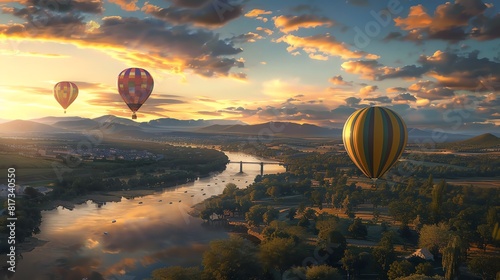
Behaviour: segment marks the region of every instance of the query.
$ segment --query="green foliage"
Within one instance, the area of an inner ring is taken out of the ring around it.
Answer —
[[[390,280],[394,280],[400,277],[405,277],[411,275],[415,270],[413,265],[408,261],[406,260],[402,260],[404,261],[396,261],[391,264],[388,273],[387,271],[387,276]]]
[[[179,266],[174,266],[172,267],[162,268],[154,270],[152,273],[152,279],[155,280],[193,280],[201,280],[201,272],[198,267],[190,267],[186,268]]]
[[[338,270],[330,266],[326,265],[318,265],[316,266],[312,266],[307,268],[306,277],[307,280],[342,280],[343,276],[338,272]]]
[[[428,262],[424,262],[426,263],[419,263],[415,268],[415,274],[417,274],[429,276],[433,275],[433,266]]]
[[[362,219],[360,218],[356,218],[353,223],[349,226],[348,230],[350,234],[353,238],[362,239],[366,238],[367,234],[368,234],[367,227],[362,223]]]
[[[276,238],[268,240],[261,244],[259,256],[263,266],[266,271],[270,271],[275,270],[281,272],[294,265],[300,265],[302,260],[307,256],[307,252],[306,248],[299,243],[296,243],[294,239],[288,238]]]
[[[377,245],[372,251],[372,254],[375,260],[380,266],[382,270],[386,271],[389,269],[389,265],[395,260],[395,255],[394,246],[395,234],[391,231],[387,231],[389,232],[384,232],[381,239]]]
[[[447,245],[443,250],[442,264],[445,271],[445,279],[452,280],[456,278],[459,274],[459,267],[463,259],[464,253],[465,253],[463,249],[462,241],[460,237],[456,235],[452,236]]]
[[[500,256],[482,255],[477,255],[472,257],[468,263],[468,267],[470,271],[482,277],[483,280],[490,279],[494,279],[499,271],[500,273]]]
[[[257,249],[253,244],[248,241],[236,236],[232,236],[227,240],[218,240],[210,242],[210,247],[203,255],[203,259],[202,263],[204,268],[203,273],[203,279],[223,280],[242,279],[256,280],[261,278],[261,267],[257,255]]]
[[[419,248],[426,248],[435,255],[446,246],[447,242],[448,242],[450,233],[449,228],[446,224],[442,223],[438,225],[424,225],[420,231],[419,244]]]

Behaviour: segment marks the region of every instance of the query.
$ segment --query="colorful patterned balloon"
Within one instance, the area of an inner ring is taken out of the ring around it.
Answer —
[[[71,82],[64,81],[56,84],[54,88],[54,96],[55,98],[61,106],[65,109],[63,113],[66,113],[66,109],[70,106],[77,97],[78,95],[78,88],[75,84]]]
[[[118,79],[118,90],[120,95],[124,101],[128,106],[133,113],[132,119],[137,119],[136,113],[143,104],[148,98],[153,90],[154,82],[152,77],[149,72],[144,69],[140,68],[129,68],[124,70],[119,74]]]
[[[375,180],[381,177],[395,164],[402,154],[405,148],[408,138],[406,125],[399,115],[393,111],[389,109],[381,107],[367,107],[356,111],[349,117],[344,126],[343,131],[343,142],[346,150],[349,156],[360,170],[368,177]]]

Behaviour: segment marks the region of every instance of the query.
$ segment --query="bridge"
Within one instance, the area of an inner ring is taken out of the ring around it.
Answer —
[[[264,165],[279,165],[287,167],[285,163],[284,165],[284,162],[258,162],[240,161],[229,161],[229,163],[241,164],[240,165],[240,173],[244,172],[243,171],[243,164],[259,164],[261,168],[260,169],[261,176],[263,175],[264,167]]]

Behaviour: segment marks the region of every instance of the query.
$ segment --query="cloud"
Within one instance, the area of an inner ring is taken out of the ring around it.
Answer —
[[[248,12],[243,16],[251,18],[255,18],[264,22],[268,22],[268,18],[262,16],[265,15],[269,15],[273,12],[260,9],[252,9],[252,10]]]
[[[407,89],[411,92],[416,93],[417,97],[426,99],[431,100],[438,100],[447,99],[452,97],[456,94],[452,89],[445,87],[441,87],[432,81],[427,80],[425,81],[420,81],[412,85]]]
[[[273,12],[260,9],[252,9],[252,10],[246,13],[245,16],[246,17],[255,18],[253,17],[258,17],[262,15],[266,15],[273,14],[271,13]]]
[[[272,35],[273,33],[274,32],[270,29],[262,27],[257,27],[256,30],[262,33],[262,32],[268,35]]]
[[[38,0],[27,0],[25,1],[20,1],[18,3],[26,7],[19,9],[15,8],[22,13],[26,13],[25,15],[29,18],[33,18],[37,16],[46,17],[47,15],[50,16],[52,12],[61,13],[66,12],[70,12],[74,14],[78,13],[101,14],[104,10],[103,5],[103,1],[97,0],[83,0],[61,1],[57,1],[57,4],[51,4],[44,1]]]
[[[235,43],[243,44],[241,43],[252,43],[264,38],[264,37],[256,33],[250,32],[247,33],[232,37],[232,38],[228,40]]]
[[[342,69],[348,73],[360,75],[364,79],[373,80],[377,77],[379,72],[378,68],[382,66],[377,60],[358,60],[356,61],[348,61],[341,64]]]
[[[360,103],[362,99],[354,97],[349,97],[345,99],[345,101],[347,105],[347,106],[351,107],[355,107],[356,106]]]
[[[392,99],[386,96],[377,96],[379,97],[365,98],[362,100],[371,101],[372,106],[373,105],[378,103],[381,104],[388,104],[392,103]]]
[[[173,5],[180,7],[191,8],[199,8],[204,6],[210,3],[213,0],[168,0],[173,3]]]
[[[301,37],[293,35],[286,35],[275,41],[287,43],[290,46],[287,48],[288,52],[293,54],[296,50],[300,49],[309,54],[327,56],[337,56],[343,59],[362,58],[362,57],[371,58],[376,58],[379,56],[361,51],[351,51],[345,43],[339,41],[334,37],[328,34],[324,35],[317,35],[305,37]]]
[[[45,25],[37,28],[29,24],[22,25],[18,24],[10,24],[0,25],[0,35],[4,35],[14,39],[27,38],[35,40],[41,40],[70,43],[80,46],[94,48],[110,54],[116,58],[138,66],[169,70],[174,73],[181,73],[185,71],[190,71],[206,77],[230,77],[230,70],[235,67],[242,68],[245,64],[235,58],[226,57],[242,52],[242,48],[236,48],[232,42],[219,39],[219,35],[210,31],[193,29],[186,26],[179,26],[173,27],[162,21],[153,19],[140,19],[132,17],[124,18],[118,16],[104,17],[100,25],[93,26],[93,31],[89,31],[87,26],[83,21],[83,17],[69,14],[51,16]]]
[[[377,89],[378,91],[378,86],[374,85],[369,85],[367,86],[366,86],[360,89],[359,92],[360,95],[365,96],[376,91]]]
[[[410,93],[402,93],[400,94],[399,94],[392,99],[395,101],[403,101],[416,102],[417,100],[415,96]]]
[[[320,17],[315,15],[309,14],[296,16],[286,15],[281,15],[273,18],[275,26],[282,32],[287,33],[298,30],[301,28],[313,28],[321,26],[331,27],[335,24],[334,21],[326,17]]]
[[[390,87],[386,89],[386,92],[389,93],[399,93],[407,91],[407,89],[403,87]]]
[[[197,113],[201,115],[214,116],[221,116],[223,115],[219,112],[205,111],[197,111]]]
[[[192,24],[195,26],[207,28],[214,28],[222,26],[228,22],[242,15],[242,6],[238,5],[232,6],[222,14],[210,4],[196,9],[172,6],[165,8],[150,4],[147,1],[141,9],[144,13],[154,16],[154,17],[177,25],[182,24]]]
[[[395,25],[404,31],[408,31],[405,37],[401,37],[396,33],[389,34],[385,39],[402,39],[418,41],[429,39],[435,39],[451,41],[460,41],[469,38],[474,38],[478,40],[492,40],[500,37],[500,33],[497,28],[500,26],[500,15],[496,14],[493,18],[485,15],[485,11],[490,7],[481,0],[455,0],[455,3],[448,2],[437,6],[432,17],[421,4],[410,7],[409,13],[406,18],[398,17],[394,19]]]
[[[116,4],[126,11],[135,11],[139,10],[139,9],[136,4],[137,4],[138,0],[109,0],[109,2]]]
[[[348,82],[344,81],[343,77],[340,75],[336,75],[338,76],[334,76],[329,79],[329,82],[333,83],[335,85],[347,85],[351,86],[352,84],[352,82]]]

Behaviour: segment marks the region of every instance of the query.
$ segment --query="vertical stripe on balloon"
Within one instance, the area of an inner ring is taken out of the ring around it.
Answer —
[[[344,126],[343,135],[343,140],[346,151],[358,168],[369,178],[378,178],[384,175],[396,162],[403,152],[407,142],[407,132],[405,123],[396,113],[389,109],[380,107],[368,107],[356,111],[349,117]]]

